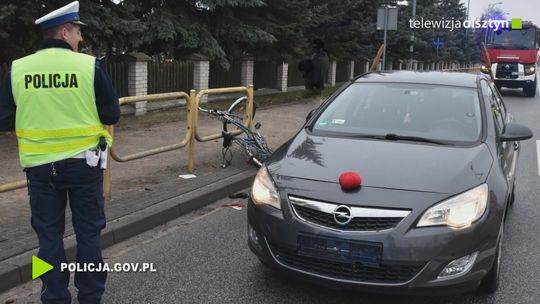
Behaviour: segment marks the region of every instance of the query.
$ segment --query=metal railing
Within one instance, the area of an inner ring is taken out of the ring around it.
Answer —
[[[0,193],[18,189],[23,188],[27,186],[27,181],[25,180],[20,180],[18,181],[12,182],[0,185]]]
[[[246,110],[244,114],[244,124],[247,128],[251,128],[252,123],[253,101],[253,86],[251,85],[247,87],[240,87],[222,88],[201,90],[195,97],[195,103],[197,110],[200,105],[201,98],[205,95],[211,95],[231,93],[246,93],[247,101]],[[217,133],[201,137],[197,132],[198,116],[198,111],[196,112],[194,125],[195,127],[194,135],[195,133],[195,139],[200,142],[204,142],[214,140],[222,137],[222,133]],[[235,130],[236,134],[234,135],[240,134],[239,130]]]
[[[175,92],[171,93],[164,93],[138,96],[124,97],[119,99],[120,105],[130,104],[142,101],[146,101],[150,102],[180,99],[182,98],[186,100],[187,110],[187,132],[183,140],[179,143],[178,143],[156,148],[149,150],[128,155],[123,157],[117,154],[114,146],[111,147],[110,154],[113,159],[119,162],[126,162],[142,158],[148,156],[170,151],[183,147],[188,144],[192,132],[191,119],[191,112],[193,108],[191,97],[186,92]],[[107,126],[108,131],[113,137],[114,131],[114,126]]]
[[[464,67],[459,67],[446,69],[442,69],[441,71],[448,72],[463,72],[476,73],[480,73],[480,65],[470,65],[472,66]]]
[[[246,111],[244,115],[244,123],[246,127],[251,128],[252,122],[253,102],[253,86],[247,87],[240,87],[209,89],[201,90],[197,95],[195,90],[191,90],[189,95],[184,92],[179,92],[145,95],[139,96],[123,97],[119,99],[120,105],[130,104],[143,101],[152,102],[168,100],[182,99],[186,99],[187,127],[187,131],[184,137],[180,142],[143,151],[123,156],[119,155],[114,145],[110,149],[110,156],[108,159],[107,170],[104,170],[103,189],[105,199],[109,200],[111,197],[111,169],[110,164],[111,158],[118,162],[126,162],[178,149],[187,146],[189,151],[188,168],[188,172],[193,172],[195,164],[195,141],[204,142],[214,140],[222,137],[222,133],[218,133],[205,136],[201,136],[197,133],[198,117],[198,109],[201,99],[204,95],[210,95],[230,93],[245,93],[247,97]],[[27,180],[20,180],[0,185],[0,193],[27,187]],[[113,138],[114,136],[115,126],[105,126]],[[235,130],[233,134],[240,134],[241,130]]]
[[[126,162],[178,149],[188,145],[193,135],[193,100],[190,95],[184,92],[175,92],[171,93],[164,93],[138,96],[124,97],[119,99],[120,105],[129,104],[143,101],[152,102],[168,100],[173,100],[182,98],[186,100],[187,118],[187,132],[183,139],[178,143],[155,148],[148,150],[139,152],[124,156],[120,156],[116,151],[115,145],[111,146],[110,153],[111,158],[119,162]],[[111,196],[110,159],[108,161],[107,170],[104,171],[104,176],[103,189],[105,199],[110,200]],[[106,126],[109,132],[114,138],[114,126]],[[193,167],[188,166],[188,170],[193,173]]]
[[[188,168],[194,168],[195,164],[195,159],[194,155],[195,151],[194,146],[195,146],[194,141],[205,142],[215,140],[223,137],[223,133],[216,133],[204,136],[200,136],[197,131],[199,115],[198,109],[200,104],[201,98],[205,95],[211,95],[233,93],[246,93],[247,100],[246,109],[243,120],[244,124],[247,128],[251,128],[252,124],[253,102],[253,91],[254,93],[253,85],[246,87],[239,87],[221,88],[200,90],[202,91],[195,95],[195,90],[191,90],[191,95],[194,101],[194,107],[198,110],[193,112],[193,131],[192,144],[190,144],[189,157],[189,163]],[[236,130],[230,133],[236,135],[241,134],[241,130]]]

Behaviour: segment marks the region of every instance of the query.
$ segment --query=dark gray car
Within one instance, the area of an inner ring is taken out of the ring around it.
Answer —
[[[310,114],[304,127],[289,141],[278,149],[270,160],[259,171],[252,187],[248,208],[248,224],[249,246],[264,264],[327,285],[335,285],[373,291],[407,293],[443,291],[460,292],[476,288],[489,292],[495,291],[498,284],[505,213],[513,202],[516,164],[519,152],[519,141],[531,138],[533,133],[526,127],[515,123],[493,83],[486,76],[462,73],[420,72],[368,73],[348,83]]]

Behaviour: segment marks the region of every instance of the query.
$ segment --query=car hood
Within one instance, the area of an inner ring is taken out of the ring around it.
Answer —
[[[278,149],[267,165],[269,171],[272,176],[290,177],[323,182],[338,183],[339,177],[345,171],[357,171],[362,178],[362,187],[372,187],[402,190],[453,194],[462,192],[486,181],[493,159],[487,146],[483,143],[470,147],[464,147],[444,146],[411,142],[311,136],[302,130],[291,140]]]

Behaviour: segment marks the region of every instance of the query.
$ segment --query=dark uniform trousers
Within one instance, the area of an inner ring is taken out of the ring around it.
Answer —
[[[66,269],[62,272],[60,268],[60,263],[66,263],[66,258],[63,245],[63,239],[65,227],[65,210],[68,199],[72,215],[72,222],[76,236],[77,244],[76,263],[92,263],[96,266],[103,263],[101,252],[100,232],[105,226],[104,203],[103,199],[102,172],[99,166],[95,167],[88,166],[85,159],[67,159],[58,162],[46,164],[26,169],[29,187],[32,226],[36,232],[39,240],[39,248],[38,257],[52,265],[54,269],[44,274],[41,278],[43,282],[41,297],[42,303],[71,303],[71,296],[68,290],[70,272]],[[107,272],[75,272],[75,285],[79,291],[78,297],[79,303],[99,303],[104,290]]]

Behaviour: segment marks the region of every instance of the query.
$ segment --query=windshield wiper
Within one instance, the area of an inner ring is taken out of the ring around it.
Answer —
[[[359,138],[363,138],[383,140],[389,140],[396,141],[398,140],[407,141],[422,142],[435,144],[440,145],[453,145],[451,143],[421,137],[415,136],[408,136],[398,135],[393,133],[389,133],[385,135],[362,134],[354,135],[349,137]]]
[[[431,143],[441,145],[449,145],[449,143],[445,142],[417,136],[407,136],[399,135],[391,133],[389,133],[384,136],[386,140],[396,140],[411,141],[420,142]]]

